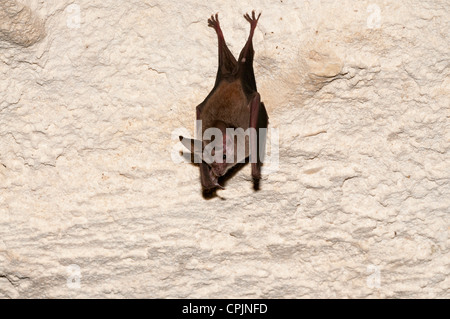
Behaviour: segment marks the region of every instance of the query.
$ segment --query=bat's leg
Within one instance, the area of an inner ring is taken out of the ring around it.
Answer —
[[[216,85],[221,80],[223,76],[226,76],[232,74],[236,67],[237,63],[236,59],[230,51],[225,41],[220,25],[217,12],[216,15],[211,15],[211,17],[208,21],[208,26],[214,28],[217,34],[218,38],[218,49],[219,63],[217,75],[216,80]]]
[[[244,90],[246,94],[250,94],[255,91],[257,91],[253,68],[253,62],[254,52],[252,42],[253,35],[259,19],[261,12],[256,18],[255,11],[252,11],[252,15],[246,14],[244,15],[245,19],[249,22],[251,27],[249,36],[247,41],[239,56],[238,65],[238,73],[242,80]]]
[[[219,70],[223,73],[221,74],[232,73],[237,63],[236,59],[230,51],[225,41],[223,33],[220,26],[217,12],[216,15],[211,15],[211,17],[208,21],[208,26],[214,28],[218,37],[219,66]]]
[[[260,12],[257,18],[255,15],[255,11],[252,11],[252,14],[251,18],[249,14],[245,14],[244,17],[250,24],[251,25],[249,37],[246,44],[241,52],[242,58],[246,59],[248,57],[253,57],[254,51],[253,53],[252,39],[259,19],[261,15],[261,13]],[[245,61],[241,61],[241,55],[239,63],[243,62],[247,62]]]
[[[254,181],[258,181],[261,177],[261,167],[265,150],[266,136],[266,132],[268,124],[268,116],[264,104],[260,100],[260,95],[256,92],[251,100],[249,105],[250,109],[250,120],[249,127],[256,129],[251,131],[250,138],[251,166],[252,176]]]

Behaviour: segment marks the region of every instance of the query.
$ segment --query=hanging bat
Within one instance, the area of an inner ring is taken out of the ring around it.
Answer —
[[[250,157],[252,179],[257,186],[261,177],[261,165],[263,160],[266,138],[266,131],[268,124],[268,117],[265,107],[257,90],[253,67],[254,52],[252,42],[252,38],[260,16],[256,18],[253,10],[252,15],[244,14],[245,19],[250,23],[250,34],[246,43],[241,52],[237,61],[227,46],[220,26],[217,14],[208,19],[208,26],[215,29],[218,39],[218,69],[214,86],[204,101],[196,107],[196,113],[197,125],[201,123],[201,130],[197,126],[197,131],[202,137],[201,141],[187,138],[180,136],[180,140],[185,147],[190,150],[200,164],[200,177],[203,190],[211,190],[217,188],[223,188],[218,182],[219,177],[225,175],[230,168]]]

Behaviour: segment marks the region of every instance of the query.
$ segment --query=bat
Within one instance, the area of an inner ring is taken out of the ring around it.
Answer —
[[[203,189],[207,191],[222,187],[218,182],[218,178],[225,175],[230,168],[250,158],[252,179],[256,186],[261,178],[261,166],[263,161],[268,123],[268,116],[260,95],[257,90],[253,67],[253,61],[254,53],[252,40],[260,15],[256,18],[254,10],[251,16],[245,13],[244,17],[250,24],[250,35],[237,60],[230,51],[226,43],[219,23],[218,14],[212,15],[208,21],[208,26],[214,28],[218,38],[218,68],[214,87],[202,103],[196,107],[197,131],[202,136],[202,140],[179,137],[180,141],[194,156],[200,167],[200,178]],[[197,127],[200,122],[201,128]]]

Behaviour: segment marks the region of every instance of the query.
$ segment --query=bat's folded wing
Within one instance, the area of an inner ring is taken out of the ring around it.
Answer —
[[[249,127],[255,130],[251,130],[250,139],[250,149],[252,176],[255,180],[259,180],[261,177],[261,166],[264,159],[265,148],[268,122],[268,116],[264,104],[260,100],[260,95],[256,92],[250,103],[250,120]]]

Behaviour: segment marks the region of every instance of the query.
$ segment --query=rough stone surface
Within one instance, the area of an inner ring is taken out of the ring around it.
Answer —
[[[450,118],[450,9],[447,1],[423,0],[403,1],[237,1],[116,1],[110,0],[44,1],[32,0],[0,2],[0,297],[202,297],[262,297],[273,298],[334,297],[449,298]],[[252,189],[249,166],[242,167],[216,196],[207,200],[201,194],[198,168],[190,164],[172,162],[181,146],[173,137],[178,128],[194,133],[195,106],[202,101],[214,83],[217,64],[216,36],[205,20],[217,11],[231,52],[238,54],[248,34],[248,24],[241,15],[254,9],[263,12],[254,39],[256,80],[269,114],[271,127],[279,132],[279,168],[265,175],[258,193]]]
[[[8,42],[11,44],[26,47],[36,43],[45,35],[44,25],[42,21],[32,13],[31,9],[24,5],[14,0],[2,0],[0,3],[0,41]]]

